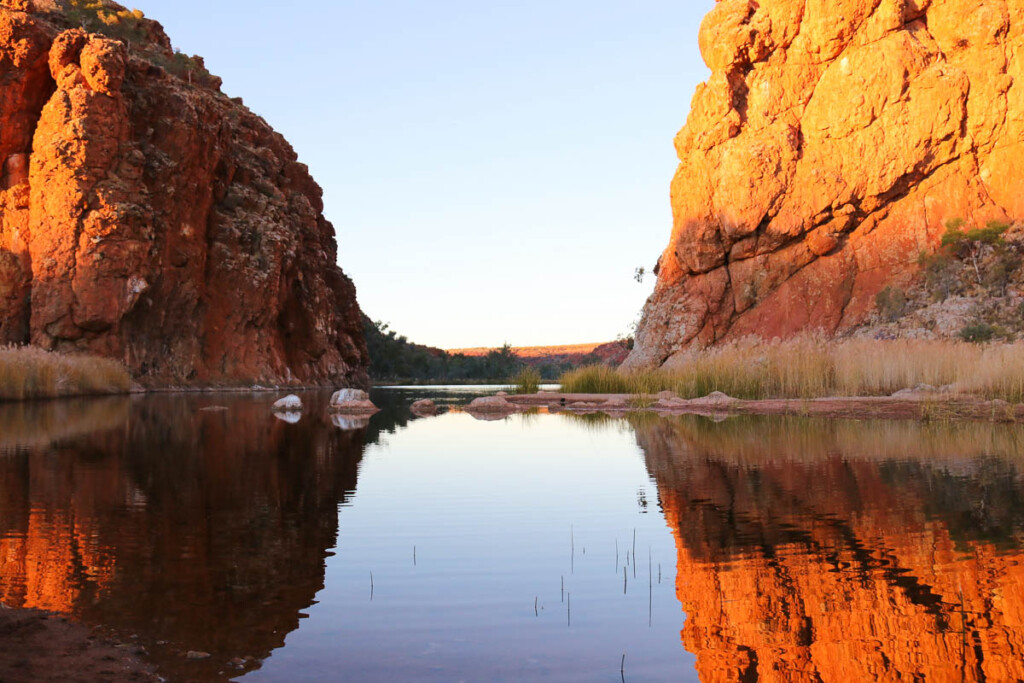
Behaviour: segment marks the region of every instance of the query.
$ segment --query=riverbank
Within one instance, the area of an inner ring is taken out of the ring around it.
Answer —
[[[605,413],[611,416],[623,416],[632,412],[651,412],[664,415],[678,415],[691,414],[718,417],[733,415],[783,415],[840,419],[870,419],[940,421],[962,420],[1019,423],[1024,422],[1024,404],[1012,404],[999,399],[989,400],[978,397],[944,394],[938,392],[907,390],[892,396],[880,397],[830,397],[803,399],[740,399],[717,393],[694,399],[682,399],[666,391],[655,395],[539,392],[527,395],[509,395],[504,398],[515,409],[545,408],[552,412]]]
[[[934,393],[969,398],[1000,399],[1014,404],[1024,402],[1024,343],[977,344],[944,340],[907,339],[883,340],[861,338],[832,340],[816,337],[806,337],[770,342],[748,339],[674,357],[659,370],[624,372],[594,366],[567,373],[559,380],[566,393],[608,393],[640,395],[669,391],[683,398],[697,398],[717,391],[742,399],[822,399],[836,397],[885,397],[920,386]]]
[[[162,680],[150,665],[145,664],[138,656],[146,653],[143,648],[129,644],[115,644],[95,635],[85,626],[71,622],[59,615],[32,609],[14,609],[0,606],[0,639],[5,644],[0,650],[0,681],[65,681],[71,683],[91,683],[95,681],[106,681],[111,683],[154,682]]]
[[[0,401],[9,400],[47,399],[74,396],[124,394],[132,391],[132,380],[128,370],[120,363],[109,359],[84,355],[66,355],[32,347],[0,347]]]

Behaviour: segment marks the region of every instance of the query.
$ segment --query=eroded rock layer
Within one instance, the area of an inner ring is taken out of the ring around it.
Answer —
[[[29,343],[60,351],[82,351],[122,359],[142,383],[153,385],[269,382],[320,383],[365,383],[367,358],[354,286],[335,264],[337,247],[333,228],[322,215],[322,192],[286,141],[239,101],[226,97],[198,59],[176,55],[158,23],[132,16],[133,40],[118,40],[72,27],[66,12],[21,0],[3,0],[0,11],[0,343]]]
[[[936,248],[947,221],[960,218],[972,224],[1024,219],[1024,4],[1018,0],[720,0],[701,26],[699,47],[713,75],[697,89],[688,121],[675,140],[681,162],[670,191],[675,222],[670,242],[659,261],[657,288],[647,303],[627,368],[658,366],[691,347],[747,336],[785,337],[806,331],[840,334],[862,323],[875,306],[875,295],[888,285],[903,286],[917,277],[919,254]]]

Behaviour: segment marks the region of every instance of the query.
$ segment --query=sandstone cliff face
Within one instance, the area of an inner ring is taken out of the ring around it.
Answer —
[[[85,351],[123,360],[144,385],[269,382],[366,383],[367,356],[353,284],[335,264],[337,248],[333,228],[322,216],[321,191],[286,141],[240,103],[219,93],[219,80],[203,73],[201,62],[189,60],[187,69],[172,73],[176,57],[159,24],[141,18],[132,44],[69,27],[65,14],[36,8],[24,0],[0,1],[0,326],[0,343],[30,343],[61,351]]]
[[[647,303],[627,368],[658,366],[690,347],[756,334],[768,338],[810,331],[839,334],[862,323],[875,306],[875,295],[887,285],[903,286],[915,278],[919,253],[936,248],[946,221],[958,218],[983,226],[987,220],[1021,220],[1024,215],[1024,6],[1016,0],[720,0],[701,26],[700,48],[713,76],[697,89],[688,122],[675,141],[681,163],[670,190],[675,222],[670,242],[659,261],[657,288]]]

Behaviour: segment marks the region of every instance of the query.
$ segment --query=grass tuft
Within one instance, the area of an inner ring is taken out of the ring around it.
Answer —
[[[126,393],[130,390],[131,378],[127,370],[121,363],[108,359],[82,355],[70,356],[47,351],[33,347],[9,347],[0,347],[0,400],[20,400],[72,396]]]
[[[816,337],[803,337],[783,342],[748,339],[707,350],[694,351],[675,358],[662,370],[627,373],[596,365],[567,372],[560,380],[564,393],[609,393],[643,395],[669,390],[684,398],[697,398],[717,390],[741,399],[793,398],[816,398],[834,396],[888,396],[895,392],[923,384],[949,388],[950,392],[1018,403],[1024,401],[1024,343],[979,345],[956,341],[922,340],[880,340],[858,339],[831,341]]]
[[[533,394],[538,392],[542,380],[541,375],[536,369],[529,367],[524,367],[516,376],[513,381],[515,394]]]

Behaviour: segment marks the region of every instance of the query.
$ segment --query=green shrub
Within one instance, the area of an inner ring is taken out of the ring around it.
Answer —
[[[529,367],[525,367],[518,373],[514,379],[514,388],[516,393],[523,394],[532,394],[538,392],[541,381],[541,375],[536,369]]]
[[[112,38],[130,43],[144,41],[147,34],[142,22],[144,15],[140,10],[121,10],[107,9],[106,3],[102,0],[69,0],[66,15],[71,21],[88,31],[102,34]]]
[[[984,228],[976,228],[965,231],[961,230],[964,224],[963,219],[954,219],[946,223],[947,230],[940,241],[943,249],[950,251],[960,258],[969,261],[975,274],[977,284],[980,286],[986,284],[981,272],[980,263],[984,247],[1004,246],[1003,235],[1009,228],[1009,224],[999,221],[989,221]]]
[[[932,254],[921,253],[918,259],[918,263],[923,269],[926,287],[934,301],[946,301],[957,289],[958,281],[957,272],[958,268],[954,257],[947,250],[943,249]]]
[[[1006,243],[1000,243],[994,246],[994,257],[985,270],[983,278],[984,284],[991,295],[998,296],[1005,296],[1007,288],[1012,279],[1014,274],[1019,268],[1021,264],[1021,257],[1017,254]]]
[[[908,302],[907,297],[903,290],[895,287],[888,286],[877,294],[875,299],[877,309],[880,315],[885,322],[893,322],[901,317],[904,313]]]
[[[974,343],[981,343],[988,342],[995,338],[998,332],[997,328],[987,323],[978,323],[966,326],[959,331],[958,336],[964,341]]]

